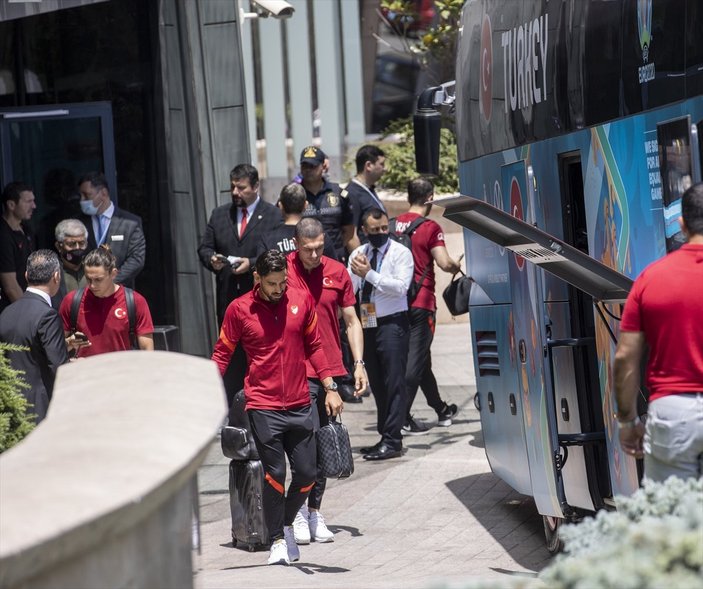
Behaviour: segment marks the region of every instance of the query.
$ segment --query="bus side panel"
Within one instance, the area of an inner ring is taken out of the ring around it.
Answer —
[[[523,408],[517,378],[515,353],[510,341],[510,327],[512,320],[512,305],[495,305],[491,306],[471,306],[470,311],[474,362],[480,408],[480,417],[485,450],[492,471],[517,491],[526,495],[533,495],[523,422]],[[511,398],[515,401],[511,411]]]

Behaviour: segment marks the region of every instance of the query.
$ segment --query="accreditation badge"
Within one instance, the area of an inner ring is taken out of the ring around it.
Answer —
[[[360,308],[360,317],[363,330],[364,329],[377,327],[377,319],[375,307],[375,303],[369,303],[361,303]]]

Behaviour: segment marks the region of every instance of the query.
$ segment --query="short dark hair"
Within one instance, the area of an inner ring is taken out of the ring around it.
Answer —
[[[295,236],[297,240],[303,239],[314,239],[325,233],[322,224],[318,219],[311,217],[307,217],[300,220],[295,227]]]
[[[420,205],[425,203],[434,192],[434,184],[428,179],[423,177],[419,177],[409,181],[407,187],[409,205]]]
[[[27,260],[26,270],[27,278],[27,282],[29,286],[35,286],[46,285],[56,273],[60,271],[60,263],[57,254],[53,251],[45,249],[40,249],[30,254]]]
[[[302,185],[295,182],[292,182],[283,187],[280,193],[279,198],[284,214],[290,215],[293,214],[302,214],[305,209],[306,203],[306,192]]]
[[[21,193],[26,191],[33,192],[33,189],[25,183],[21,181],[14,181],[7,184],[4,188],[2,194],[2,202],[6,207],[7,202],[11,200],[17,204],[21,198]]]
[[[255,266],[257,274],[261,277],[264,277],[274,272],[278,272],[287,270],[287,261],[285,255],[277,249],[272,249],[263,253],[257,258]]]
[[[378,208],[371,208],[365,212],[362,216],[361,221],[362,226],[366,225],[366,222],[370,216],[371,217],[377,220],[381,219],[382,217],[388,215],[384,211]]]
[[[93,188],[98,189],[106,188],[109,192],[109,187],[105,176],[102,172],[92,171],[84,174],[79,178],[78,183],[78,187],[85,182],[89,182]]]
[[[230,182],[246,178],[248,181],[250,186],[253,187],[257,185],[259,181],[259,174],[257,169],[253,166],[249,164],[239,164],[232,169],[230,173]]]
[[[684,193],[682,197],[682,217],[687,229],[691,235],[703,235],[703,183],[697,183],[688,188]]]
[[[116,268],[116,257],[112,252],[110,246],[106,244],[102,244],[102,245],[88,253],[84,259],[83,266],[86,267],[102,267],[109,272]]]
[[[376,145],[367,144],[360,147],[357,151],[355,159],[357,173],[363,172],[366,162],[375,163],[379,157],[385,157],[385,153]]]

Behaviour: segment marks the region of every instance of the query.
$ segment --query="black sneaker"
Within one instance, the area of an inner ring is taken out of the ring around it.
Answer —
[[[423,423],[415,421],[411,415],[402,427],[402,435],[423,435],[429,433],[430,427]]]
[[[458,408],[456,404],[449,405],[445,403],[444,409],[438,414],[438,426],[447,427],[452,425],[452,418],[458,414]]]

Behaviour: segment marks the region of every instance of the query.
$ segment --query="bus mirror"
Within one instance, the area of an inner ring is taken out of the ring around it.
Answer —
[[[439,155],[441,120],[441,115],[433,105],[433,98],[436,91],[441,90],[441,86],[425,89],[418,99],[417,109],[413,118],[416,168],[418,173],[437,176],[439,172]]]

